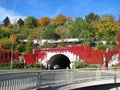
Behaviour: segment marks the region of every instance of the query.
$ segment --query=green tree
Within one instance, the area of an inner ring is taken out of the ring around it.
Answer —
[[[27,37],[27,35],[25,34],[21,34],[26,32],[19,32],[21,33],[17,34],[17,42],[21,42],[19,41],[26,39]],[[23,29],[23,31],[24,31],[24,30]]]
[[[20,18],[17,22],[18,26],[21,27],[24,25],[24,21]]]
[[[76,17],[74,21],[74,22],[78,22],[79,23],[83,21],[84,20],[80,17]]]
[[[22,43],[22,42],[17,45],[17,50],[20,52],[25,52],[25,43]]]
[[[85,16],[85,20],[89,23],[93,22],[94,21],[98,21],[100,18],[100,16],[96,14],[95,14],[93,12],[89,13],[89,14]]]
[[[76,17],[73,23],[71,24],[70,29],[70,33],[72,38],[78,38],[80,33],[82,30],[81,26],[82,28],[83,19],[80,17]]]
[[[92,40],[92,33],[88,30],[82,30],[79,36],[80,37],[84,39],[84,40],[83,44],[86,45],[90,45],[90,44]]]
[[[70,28],[70,33],[72,38],[78,38],[79,35],[81,31],[81,27],[79,22],[73,22]]]
[[[67,16],[69,17],[66,17],[66,22],[67,24],[71,24],[73,21],[71,16]]]
[[[15,49],[15,45],[11,42],[7,42],[5,46],[5,49],[10,50],[12,49],[13,46],[13,51]]]
[[[0,39],[4,38],[8,38],[10,36],[10,32],[5,30],[0,29]]]
[[[9,17],[6,17],[3,21],[3,25],[7,27],[9,26],[10,22],[10,21]]]
[[[46,39],[55,39],[56,40],[60,38],[60,36],[56,33],[55,26],[56,25],[48,25],[46,30],[42,35],[43,38]]]
[[[32,16],[28,16],[24,21],[24,25],[29,28],[33,28],[37,26],[37,19],[36,18]]]
[[[31,53],[34,47],[34,45],[31,38],[29,36],[27,43],[26,41],[25,50],[26,53]]]
[[[83,37],[84,35],[81,36],[80,34],[85,30],[85,31],[90,32],[91,32],[91,36],[94,36],[94,29],[90,23],[86,22],[86,21],[79,18],[73,22],[70,28],[70,31],[72,38],[85,38]]]
[[[67,38],[71,38],[70,31],[68,27],[70,26],[65,26],[67,27],[63,26],[59,26],[56,28],[56,32],[60,37],[62,39]]]

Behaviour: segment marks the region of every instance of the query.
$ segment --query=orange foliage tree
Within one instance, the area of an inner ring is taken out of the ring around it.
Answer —
[[[66,23],[66,16],[65,16],[61,14],[60,13],[57,17],[52,20],[52,23],[56,25],[62,25]]]
[[[45,16],[43,17],[37,20],[39,21],[37,22],[38,24],[38,26],[47,26],[50,22],[50,18]]]

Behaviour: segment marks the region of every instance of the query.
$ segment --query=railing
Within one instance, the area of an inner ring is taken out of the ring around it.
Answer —
[[[37,86],[37,82],[39,74],[38,72],[30,73],[32,72],[26,72],[22,73],[13,73],[9,74],[11,73],[7,74],[0,74],[0,90],[14,90],[29,89]]]
[[[89,70],[84,71],[76,70],[48,70],[44,71],[36,71],[32,72],[34,71],[17,72],[12,73],[12,70],[11,73],[4,73],[0,74],[0,90],[28,90],[36,88],[43,88],[47,86],[52,86],[54,87],[64,85],[76,83],[88,82],[89,81],[105,79],[111,79],[111,78],[115,80],[115,81],[120,77],[120,73],[118,71],[114,70],[91,70],[93,71]]]

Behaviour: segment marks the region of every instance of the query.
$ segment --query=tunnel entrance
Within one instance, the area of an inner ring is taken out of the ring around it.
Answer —
[[[66,69],[67,67],[70,68],[70,61],[68,57],[62,54],[57,54],[51,57],[50,60],[48,62],[47,66],[50,65],[50,69],[53,69],[54,65],[58,65],[60,69]],[[47,68],[48,68],[48,67]]]

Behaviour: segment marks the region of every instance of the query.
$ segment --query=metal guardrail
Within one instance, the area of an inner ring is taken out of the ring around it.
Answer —
[[[44,71],[38,71],[20,72],[8,73],[4,74],[0,73],[0,90],[28,90],[36,88],[43,88],[47,86],[52,86],[54,87],[64,85],[81,82],[86,82],[94,80],[107,79],[108,79],[112,78],[116,80],[116,79],[120,77],[120,73],[117,71],[115,71],[111,70],[113,71],[105,70],[107,71],[101,70],[97,70],[91,71],[91,70],[86,71],[74,70],[48,70]]]
[[[13,73],[9,74],[11,73],[7,74],[0,74],[0,90],[16,90],[29,89],[37,86],[37,82],[39,74],[40,73],[37,73],[33,72],[35,73],[25,72],[23,73]]]

